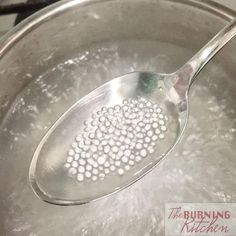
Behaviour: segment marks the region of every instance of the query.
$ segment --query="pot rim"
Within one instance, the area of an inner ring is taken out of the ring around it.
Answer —
[[[59,14],[64,11],[68,10],[74,6],[78,6],[83,7],[88,5],[97,3],[113,1],[114,0],[66,0],[61,2],[57,2],[35,13],[14,27],[8,32],[0,39],[0,59],[22,38],[28,33],[41,24],[45,22],[55,15]],[[211,0],[158,0],[163,1],[182,4],[192,6],[210,13],[228,22],[233,19],[236,15],[236,11],[222,5]]]

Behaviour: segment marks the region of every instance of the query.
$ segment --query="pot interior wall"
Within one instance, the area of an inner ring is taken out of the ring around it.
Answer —
[[[190,96],[190,120],[182,141],[169,157],[147,176],[129,188],[108,198],[86,205],[75,207],[58,207],[41,202],[33,193],[28,182],[28,170],[34,150],[42,137],[58,117],[80,98],[98,86],[115,77],[136,70],[146,70],[160,72],[173,72],[183,64],[217,32],[225,25],[226,21],[209,11],[178,2],[146,0],[114,0],[70,8],[51,17],[29,31],[2,55],[0,63],[0,117],[2,121],[0,125],[0,232],[7,235],[108,235],[164,235],[164,204],[168,202],[232,202],[236,200],[235,183],[236,122],[235,91],[236,58],[235,54],[236,44],[235,39],[210,62],[200,75],[193,87]]]

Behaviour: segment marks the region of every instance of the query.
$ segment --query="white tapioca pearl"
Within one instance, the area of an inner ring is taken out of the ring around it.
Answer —
[[[99,165],[103,165],[105,163],[106,159],[106,157],[102,156],[100,157],[99,157],[97,161]]]
[[[84,175],[80,173],[77,175],[77,180],[81,182],[84,180]]]
[[[117,160],[116,162],[115,160],[115,166],[120,166],[121,164],[121,162]]]
[[[114,146],[115,145],[115,141],[112,139],[110,139],[108,143],[109,143],[110,146]]]
[[[90,158],[91,156],[91,155],[88,151],[86,154],[86,158]]]
[[[93,163],[93,167],[96,168],[99,166],[97,162],[96,161]]]
[[[135,157],[132,153],[130,156],[131,161],[132,160],[136,159],[135,158]]]
[[[158,120],[160,121],[158,122],[160,125],[164,125],[166,123],[162,120]]]
[[[158,113],[162,112],[161,111],[161,108],[157,108],[156,111]]]
[[[90,133],[89,136],[90,139],[94,139],[95,137],[95,133]]]
[[[162,133],[161,132],[159,128],[157,128],[156,130],[155,128],[155,133],[158,134]]]
[[[67,168],[70,168],[71,167],[70,163],[66,163],[64,166]]]
[[[149,137],[145,137],[144,141],[145,139],[145,142],[149,143],[151,140]]]
[[[135,159],[136,162],[140,162],[142,160],[140,156],[136,156]]]
[[[130,160],[129,163],[129,165],[133,166],[134,165],[134,161],[132,160]]]
[[[110,166],[110,163],[109,162],[105,162],[104,164],[104,168],[105,166],[106,168]]]
[[[168,130],[167,129],[166,126],[161,126],[161,130],[164,131]]]
[[[141,143],[137,143],[136,145],[136,149],[140,150],[141,148],[142,150],[142,144]]]
[[[73,161],[73,157],[72,156],[68,156],[67,158],[67,162],[70,163]]]
[[[99,176],[100,179],[103,180],[105,176],[105,174],[104,173],[100,173]]]
[[[78,153],[76,154],[81,153],[81,149],[77,147],[75,147],[75,152]]]
[[[147,133],[147,136],[152,137],[153,133],[152,129],[151,131],[150,129]]]
[[[157,122],[154,122],[152,125],[153,128],[155,129],[159,126]]]
[[[104,153],[107,153],[105,154],[109,153],[110,149],[110,145],[109,147],[108,145],[104,147]]]
[[[164,134],[161,133],[159,136],[160,139],[163,139],[164,138]]]
[[[71,146],[74,148],[78,147],[77,146],[77,143],[75,142],[73,142]]]
[[[73,156],[75,153],[73,149],[70,149],[68,153],[70,156]]]
[[[120,168],[118,170],[118,174],[121,175],[125,174],[124,173],[124,170]]]
[[[125,168],[126,171],[130,170],[130,166],[128,165],[126,165]]]
[[[144,149],[143,148],[140,152],[140,154],[142,157],[146,157],[147,155],[147,151]]]
[[[85,173],[85,177],[88,178],[92,177],[91,176],[91,172],[86,171]]]
[[[97,146],[98,146],[100,142],[98,141],[100,140],[94,139],[93,138],[92,143]]]
[[[148,151],[150,154],[154,153],[154,150],[151,146],[150,148],[149,146]]]
[[[128,157],[124,156],[121,158],[121,159],[123,163],[127,163],[128,161]]]
[[[90,171],[91,169],[92,171],[92,166],[88,164],[86,166],[86,170]]]
[[[128,149],[124,151],[124,155],[128,157],[131,155],[131,151]]]
[[[96,169],[93,169],[92,172],[95,176],[96,175],[100,172]]]
[[[110,170],[107,168],[104,169],[105,174],[109,174]]]
[[[92,152],[95,152],[93,153],[97,152],[97,146],[93,145],[90,147],[90,148]]]
[[[87,162],[83,159],[79,159],[78,161],[80,165],[85,165],[86,163]]]
[[[92,180],[95,181],[97,181],[98,177],[96,176],[92,176]]]
[[[84,166],[79,166],[78,168],[78,172],[83,173],[85,172],[85,170]]]
[[[77,142],[80,142],[81,138],[82,137],[78,135],[75,139]]]
[[[86,152],[81,152],[81,157],[84,158],[86,157]]]
[[[164,115],[163,114],[159,114],[158,116],[160,119],[164,119]]]
[[[78,166],[78,162],[77,161],[73,161],[71,165],[73,166],[71,167],[77,168]]]
[[[110,168],[111,171],[115,171],[116,167],[113,165],[111,165]]]
[[[75,175],[77,172],[78,171],[74,168],[72,166],[69,170],[69,174]]]
[[[145,136],[144,135],[143,133],[139,133],[135,136],[138,136],[136,137],[141,139]]]
[[[153,135],[152,138],[153,141],[155,141],[159,138],[158,137],[157,135]]]

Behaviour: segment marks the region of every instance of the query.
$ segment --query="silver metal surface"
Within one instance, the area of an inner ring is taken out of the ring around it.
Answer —
[[[235,65],[236,59],[234,51],[236,47],[234,40],[219,53],[200,74],[190,93],[190,112],[189,123],[183,138],[172,154],[154,170],[137,183],[111,197],[82,206],[64,207],[55,206],[44,203],[34,195],[28,182],[28,170],[34,152],[39,142],[54,122],[73,104],[94,89],[113,78],[134,71],[171,72],[176,70],[183,64],[234,16],[233,12],[210,3],[201,1],[175,1],[116,0],[112,1],[89,1],[85,4],[81,1],[67,1],[53,6],[32,17],[6,36],[0,45],[1,51],[0,74],[1,78],[0,95],[1,112],[0,153],[0,199],[1,213],[0,228],[2,235],[152,235],[164,235],[164,203],[169,202],[234,202],[236,198],[235,167],[236,114],[235,101]]]

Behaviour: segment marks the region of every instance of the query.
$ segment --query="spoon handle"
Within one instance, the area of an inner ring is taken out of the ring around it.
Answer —
[[[176,72],[177,76],[177,83],[181,83],[182,91],[184,92],[188,91],[189,88],[195,79],[198,74],[209,61],[212,58],[236,35],[236,18],[235,18],[226,26],[213,38],[198,52],[184,65]],[[181,79],[181,81],[178,80]]]

